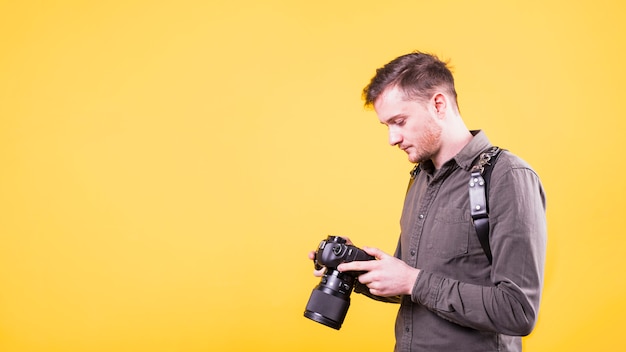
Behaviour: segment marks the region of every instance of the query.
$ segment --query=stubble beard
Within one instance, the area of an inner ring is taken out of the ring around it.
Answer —
[[[428,160],[432,160],[437,154],[439,152],[441,140],[442,128],[432,120],[425,126],[422,134],[418,139],[418,145],[414,145],[409,149],[413,149],[415,153],[413,156],[409,152],[408,155],[409,161],[413,163],[421,163]]]

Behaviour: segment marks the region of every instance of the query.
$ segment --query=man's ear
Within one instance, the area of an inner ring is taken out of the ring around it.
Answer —
[[[441,93],[436,93],[433,98],[434,105],[435,111],[438,117],[443,118],[445,115],[446,109],[448,104],[447,99],[445,95]]]

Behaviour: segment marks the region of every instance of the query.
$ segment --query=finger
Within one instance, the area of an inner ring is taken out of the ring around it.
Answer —
[[[358,276],[358,281],[363,284],[367,285],[369,287],[372,282],[373,282],[373,278],[371,274],[370,276],[370,272],[366,272],[365,274],[362,274]]]
[[[371,247],[363,247],[363,250],[370,255],[375,257],[375,258],[379,260],[385,258],[383,257],[388,256],[386,253],[381,250],[377,248]]]
[[[315,259],[316,251],[311,251],[308,253],[308,257],[310,260],[314,260]]]
[[[355,261],[351,262],[345,263],[340,264],[337,268],[340,272],[349,271],[370,271],[371,269],[371,262],[373,261]]]
[[[369,290],[371,294],[378,296],[384,296],[383,292],[377,289],[372,289],[370,288]]]

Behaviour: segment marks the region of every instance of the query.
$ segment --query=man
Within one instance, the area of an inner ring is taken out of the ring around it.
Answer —
[[[401,303],[396,322],[396,351],[521,351],[521,337],[530,333],[536,323],[542,285],[546,240],[545,195],[538,176],[526,163],[506,150],[501,152],[492,170],[488,193],[490,260],[481,246],[470,215],[469,186],[470,174],[480,155],[492,146],[483,131],[468,131],[459,112],[453,76],[446,64],[431,54],[415,52],[397,58],[378,70],[363,93],[366,106],[373,106],[381,123],[388,127],[389,143],[407,153],[409,161],[418,164],[411,174],[413,178],[406,195],[401,221],[401,233],[395,256],[389,255],[376,248],[362,247],[378,260],[343,263],[337,269],[341,271],[365,271],[358,279],[357,291],[377,299],[391,301],[398,299]]]

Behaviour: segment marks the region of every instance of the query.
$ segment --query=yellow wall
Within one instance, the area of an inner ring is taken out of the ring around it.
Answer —
[[[0,1],[0,351],[315,351],[329,347],[371,351],[392,349],[395,306],[376,303],[355,295],[343,329],[337,332],[301,317],[311,290],[317,283],[305,254],[328,234],[351,236],[357,245],[375,245],[391,253],[396,243],[401,202],[410,166],[402,152],[387,146],[386,129],[378,124],[374,112],[363,110],[359,92],[379,65],[416,48],[453,60],[463,116],[471,128],[484,128],[494,143],[510,149],[530,162],[542,176],[548,195],[549,245],[543,306],[536,331],[524,341],[529,351],[616,351],[621,341],[626,311],[624,178],[626,49],[626,5],[619,1],[312,1]]]

